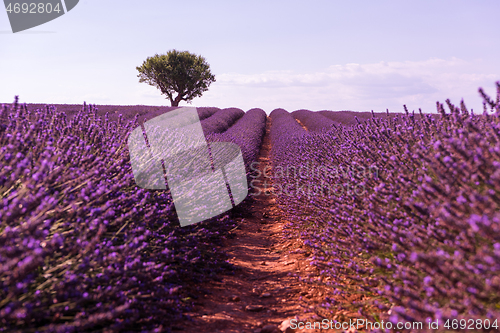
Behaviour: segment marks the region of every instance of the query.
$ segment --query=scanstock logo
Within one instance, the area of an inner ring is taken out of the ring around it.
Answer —
[[[79,0],[66,0],[62,1],[58,0],[52,0],[36,1],[30,0],[25,2],[22,0],[4,0],[5,6],[13,33],[19,32],[25,30],[35,27],[55,19],[63,15],[71,10],[78,4]]]
[[[128,145],[132,170],[135,181],[138,186],[147,189],[167,190],[167,185],[170,190],[179,220],[182,227],[206,220],[227,211],[244,200],[248,193],[248,186],[245,167],[241,151],[237,144],[225,142],[207,142],[201,124],[196,107],[182,107],[165,113],[146,122],[132,131],[128,138]]]

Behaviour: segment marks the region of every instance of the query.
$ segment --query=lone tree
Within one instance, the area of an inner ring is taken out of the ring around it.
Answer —
[[[156,55],[152,57],[148,57],[141,66],[136,68],[139,72],[138,77],[140,78],[139,82],[145,82],[157,88],[169,98],[172,106],[178,106],[179,102],[183,100],[189,103],[196,97],[201,96],[203,92],[207,91],[210,84],[215,81],[215,77],[210,71],[210,66],[203,57],[185,51],[181,52],[174,50],[169,51],[164,55]],[[174,98],[174,93],[178,94]]]

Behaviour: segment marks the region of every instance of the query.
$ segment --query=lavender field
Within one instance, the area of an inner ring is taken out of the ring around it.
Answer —
[[[443,331],[498,331],[500,306],[500,82],[496,82],[497,95],[494,101],[480,90],[485,102],[482,112],[468,110],[463,100],[459,105],[437,103],[438,114],[406,113],[366,113],[275,109],[267,116],[263,109],[197,108],[207,142],[234,142],[240,147],[246,168],[250,194],[246,201],[252,201],[254,168],[265,134],[270,138],[269,190],[287,223],[279,237],[295,242],[301,240],[311,253],[310,262],[321,273],[299,277],[311,285],[322,285],[332,291],[314,308],[317,314],[340,321],[363,317],[378,322],[425,322],[439,320]],[[246,204],[206,221],[180,228],[170,192],[143,189],[135,186],[127,143],[128,134],[145,121],[176,107],[98,107],[91,105],[58,107],[20,104],[16,101],[1,108],[0,119],[0,332],[166,332],[180,330],[197,292],[207,281],[219,279],[220,274],[230,274],[234,268],[228,261],[222,243],[249,209]]]

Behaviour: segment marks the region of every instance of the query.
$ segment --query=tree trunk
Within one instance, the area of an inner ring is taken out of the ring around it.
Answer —
[[[183,96],[179,93],[176,98],[172,101],[172,106],[178,106],[179,102],[181,101]]]

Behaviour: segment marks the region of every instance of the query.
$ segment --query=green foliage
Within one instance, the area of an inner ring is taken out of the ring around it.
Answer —
[[[179,102],[183,100],[189,103],[196,97],[201,96],[203,92],[207,91],[210,84],[215,81],[215,77],[210,71],[210,66],[202,56],[198,56],[187,51],[180,52],[174,49],[168,52],[164,55],[156,55],[152,57],[148,57],[141,66],[136,68],[139,72],[138,77],[140,78],[139,82],[145,82],[157,88],[170,99],[172,106],[178,106]],[[178,94],[174,98],[174,93]]]

